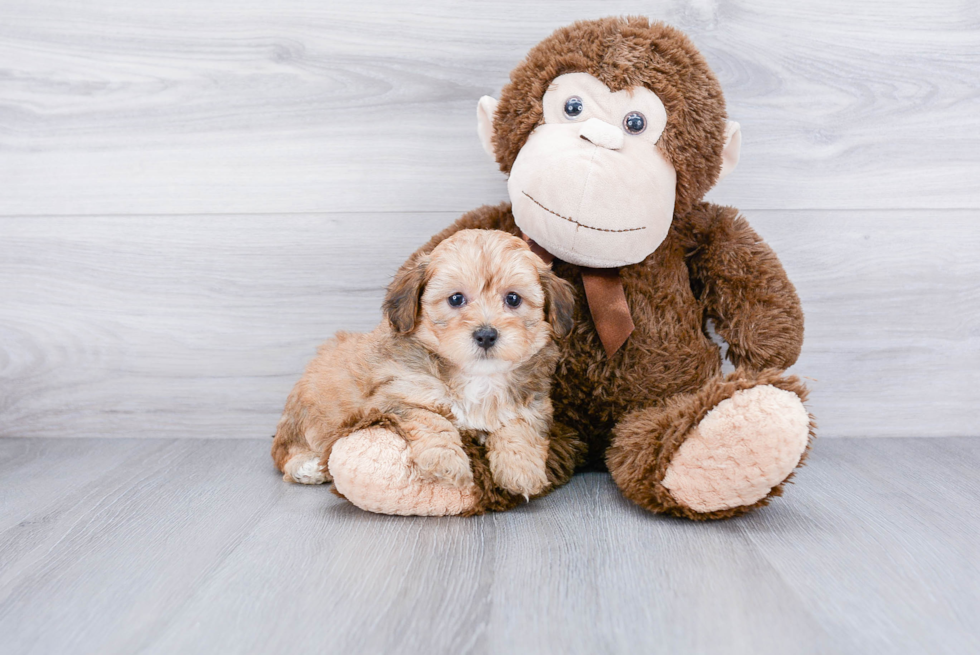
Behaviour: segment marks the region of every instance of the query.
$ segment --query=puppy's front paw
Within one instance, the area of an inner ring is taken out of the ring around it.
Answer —
[[[539,453],[532,449],[517,450],[505,449],[489,452],[489,460],[492,476],[496,484],[503,489],[514,494],[530,497],[543,491],[548,486],[545,458]]]
[[[474,482],[469,460],[462,448],[454,445],[436,445],[422,446],[413,442],[411,455],[415,468],[421,478],[460,488],[470,487]]]

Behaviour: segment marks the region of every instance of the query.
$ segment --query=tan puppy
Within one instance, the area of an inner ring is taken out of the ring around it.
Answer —
[[[333,443],[356,430],[380,423],[408,440],[412,465],[421,478],[464,488],[474,482],[459,430],[475,430],[485,441],[493,480],[502,489],[525,496],[537,494],[547,486],[546,461],[552,413],[550,384],[558,356],[552,337],[566,334],[571,327],[573,299],[570,285],[554,275],[521,239],[495,230],[462,230],[439,244],[428,256],[422,256],[404,268],[389,287],[384,304],[385,321],[369,334],[339,333],[322,346],[289,397],[271,449],[274,460],[287,481],[312,484],[330,481],[326,470]]]

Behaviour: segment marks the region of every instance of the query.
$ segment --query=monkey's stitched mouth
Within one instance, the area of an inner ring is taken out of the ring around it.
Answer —
[[[522,193],[538,206],[553,215],[564,220],[572,223],[580,227],[596,231],[612,233],[620,233],[644,230],[645,226],[641,227],[620,229],[608,229],[595,227],[583,224],[576,220],[559,214],[548,208],[535,199],[522,189]]]

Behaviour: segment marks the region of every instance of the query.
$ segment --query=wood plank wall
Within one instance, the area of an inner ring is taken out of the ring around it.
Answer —
[[[526,50],[555,28],[580,18],[632,13],[664,19],[691,34],[724,84],[731,117],[743,125],[742,162],[708,198],[739,207],[776,249],[800,292],[807,315],[806,349],[793,371],[812,380],[812,407],[824,436],[959,436],[980,434],[980,7],[970,0],[779,1],[495,2],[277,0],[163,0],[153,3],[4,0],[0,6],[0,436],[100,436],[253,437],[270,435],[286,395],[318,342],[337,329],[369,329],[378,319],[383,286],[408,253],[465,210],[506,199],[505,181],[475,137],[475,103],[482,94],[496,94]]]

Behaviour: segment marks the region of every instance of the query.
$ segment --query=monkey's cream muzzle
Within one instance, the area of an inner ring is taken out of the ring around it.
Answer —
[[[508,186],[516,222],[520,228],[546,250],[564,261],[595,268],[613,268],[640,262],[661,244],[670,226],[675,199],[676,173],[656,144],[666,124],[666,111],[656,94],[644,88],[613,93],[597,79],[585,73],[572,73],[556,78],[543,98],[544,122],[533,131],[512,166]],[[625,117],[637,111],[644,117],[644,131],[631,135],[624,125]],[[569,117],[564,107],[569,97],[581,100],[580,115]]]
[[[658,247],[665,237],[671,222],[675,198],[676,176],[673,168],[656,147],[642,142],[624,141],[619,149],[605,148],[579,136],[580,126],[544,124],[531,134],[512,167],[508,188],[516,222],[523,231],[553,255],[568,262],[595,268],[613,268],[641,261]]]

